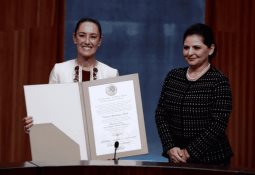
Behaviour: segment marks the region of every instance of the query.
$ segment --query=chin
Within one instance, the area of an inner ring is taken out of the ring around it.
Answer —
[[[91,57],[96,53],[86,52],[81,52],[80,55],[84,57]]]
[[[187,60],[187,64],[190,66],[196,66],[198,64],[196,62],[188,61]]]

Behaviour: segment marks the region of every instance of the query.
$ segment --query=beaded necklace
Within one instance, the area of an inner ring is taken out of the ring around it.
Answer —
[[[208,71],[210,67],[210,62],[207,67],[206,65],[205,69],[204,67],[203,69],[200,73],[195,76],[197,77],[192,77],[189,75],[190,67],[188,68],[186,74],[186,78],[191,81],[196,81],[197,80]]]

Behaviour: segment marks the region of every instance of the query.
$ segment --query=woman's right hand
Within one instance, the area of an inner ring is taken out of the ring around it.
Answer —
[[[30,131],[30,129],[33,125],[33,118],[31,116],[27,116],[23,118],[24,126],[24,131],[27,133],[31,132]]]

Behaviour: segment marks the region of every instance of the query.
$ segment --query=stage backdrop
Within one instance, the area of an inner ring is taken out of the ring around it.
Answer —
[[[72,35],[76,22],[83,17],[90,17],[98,19],[102,25],[103,35],[103,43],[100,48],[97,56],[98,60],[118,69],[121,75],[139,73],[142,98],[145,122],[149,149],[149,154],[127,158],[128,159],[163,161],[168,161],[160,156],[162,149],[155,124],[155,111],[161,90],[162,83],[168,71],[175,67],[186,66],[182,54],[182,35],[185,29],[193,23],[200,22],[204,22],[205,4],[204,0],[130,0],[67,0],[66,8],[65,29],[65,61],[76,57],[76,51],[72,39]]]

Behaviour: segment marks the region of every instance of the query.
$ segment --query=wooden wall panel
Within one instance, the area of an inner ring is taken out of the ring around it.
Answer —
[[[54,63],[62,61],[63,57],[64,39],[64,28],[65,6],[65,1],[61,0],[5,0],[0,2],[0,89],[0,162],[13,162],[31,159],[28,135],[24,134],[23,127],[22,118],[26,115],[23,89],[23,85],[30,84],[48,83],[48,77]]]
[[[234,152],[234,157],[232,163],[235,166],[240,166],[244,167],[255,168],[255,163],[254,159],[255,155],[254,147],[255,143],[255,119],[254,121],[255,113],[255,83],[254,79],[255,73],[255,33],[255,0],[206,0],[206,23],[213,27],[218,47],[218,53],[213,63],[218,67],[229,77],[233,93],[233,111],[230,120],[228,132]]]

